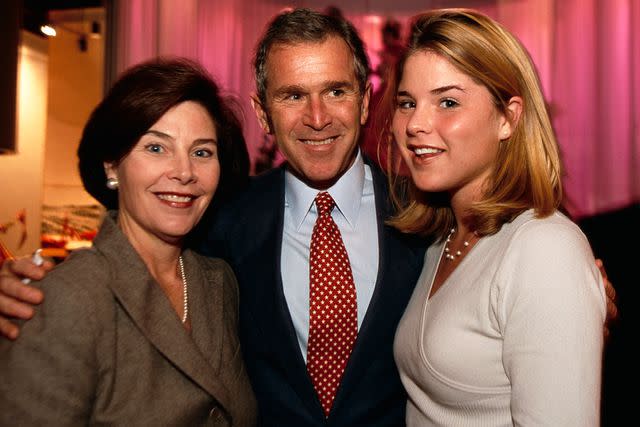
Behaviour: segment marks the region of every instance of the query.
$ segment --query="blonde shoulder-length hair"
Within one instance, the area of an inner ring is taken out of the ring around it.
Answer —
[[[381,137],[390,142],[392,136],[390,130],[392,117],[395,109],[395,96],[406,58],[417,52],[428,50],[440,55],[474,80],[488,89],[498,110],[508,118],[507,104],[513,96],[522,97],[522,111],[510,138],[501,143],[492,175],[484,187],[483,198],[472,206],[466,218],[470,227],[482,236],[496,233],[502,226],[527,209],[533,208],[538,217],[548,216],[560,206],[562,200],[561,165],[559,150],[535,68],[526,50],[515,37],[499,24],[481,13],[467,9],[440,9],[414,16],[407,53],[398,63],[390,80],[380,112]],[[409,177],[397,173],[397,155],[394,151],[394,144],[388,143],[389,175],[393,199],[399,207],[399,213],[389,222],[403,232],[444,237],[454,224],[454,217],[448,201],[448,195],[439,193],[425,193],[417,189]]]

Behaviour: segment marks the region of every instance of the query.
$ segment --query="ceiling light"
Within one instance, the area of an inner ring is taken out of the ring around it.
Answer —
[[[47,36],[51,37],[55,37],[57,33],[56,32],[55,28],[47,24],[40,26],[40,31]]]
[[[96,39],[101,37],[101,27],[99,22],[97,21],[92,21],[91,26],[91,30],[90,37]]]

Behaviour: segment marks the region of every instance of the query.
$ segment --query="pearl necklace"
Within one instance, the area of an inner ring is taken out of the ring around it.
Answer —
[[[444,249],[445,257],[447,260],[452,261],[461,256],[462,254],[462,250],[457,250],[453,255],[451,252],[449,245],[452,235],[456,232],[455,228],[451,228],[449,235],[448,235],[446,240]],[[461,249],[465,249],[471,244],[466,239],[463,243],[463,248]]]
[[[181,255],[179,257],[179,265],[180,271],[183,287],[183,315],[181,320],[183,324],[186,322],[188,315],[188,288],[187,281],[184,269],[183,259]]]

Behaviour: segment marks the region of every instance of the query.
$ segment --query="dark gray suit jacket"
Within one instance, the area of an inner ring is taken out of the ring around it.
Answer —
[[[201,425],[224,426],[252,426],[255,421],[255,402],[242,361],[237,334],[237,283],[228,265],[221,260],[208,260],[188,250],[184,255],[186,274],[189,282],[190,310],[193,331],[190,336],[157,283],[151,277],[141,259],[118,228],[111,212],[104,222],[92,248],[75,253],[39,283],[46,295],[46,302],[38,309],[34,318],[22,325],[21,338],[14,342],[0,341],[0,425],[74,425],[190,426]]]
[[[406,398],[393,357],[392,346],[396,327],[409,299],[422,267],[425,241],[402,235],[384,223],[391,213],[385,176],[371,164],[373,173],[378,223],[379,249],[379,268],[375,290],[341,383],[329,418],[325,419],[318,399],[307,372],[284,295],[280,270],[284,207],[284,168],[278,168],[252,180],[247,191],[222,209],[206,231],[206,240],[200,247],[202,253],[227,259],[236,274],[240,287],[240,336],[247,367],[259,406],[259,425],[276,427],[333,426],[356,427],[397,426],[404,425]]]

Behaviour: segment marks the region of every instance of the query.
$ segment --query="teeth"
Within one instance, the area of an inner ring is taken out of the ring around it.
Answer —
[[[333,137],[318,141],[316,140],[303,140],[304,143],[310,145],[323,145],[330,144],[335,138]]]
[[[184,203],[189,202],[192,200],[192,196],[182,196],[171,194],[157,194],[160,199],[172,202],[180,202]]]
[[[432,148],[417,148],[413,150],[416,155],[432,154],[435,154],[443,151],[443,150]]]

